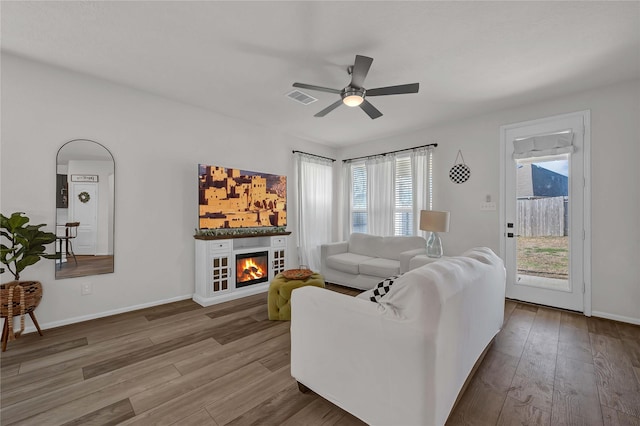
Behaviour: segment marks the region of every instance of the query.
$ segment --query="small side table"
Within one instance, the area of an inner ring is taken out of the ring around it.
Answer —
[[[438,260],[447,258],[447,256],[443,256],[439,258],[435,258],[429,257],[426,255],[418,255],[409,260],[409,270],[412,270],[418,268],[427,264],[432,263]]]

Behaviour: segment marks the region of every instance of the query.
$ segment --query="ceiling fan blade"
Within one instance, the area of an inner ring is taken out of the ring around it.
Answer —
[[[321,111],[314,115],[314,117],[323,117],[338,107],[343,103],[342,99],[340,99],[327,107]]]
[[[319,91],[337,94],[341,94],[341,90],[329,88],[318,86],[301,83],[295,83],[294,82],[293,87],[302,88]]]
[[[364,81],[368,73],[374,58],[358,55],[356,55],[355,61],[352,72],[351,86],[358,88],[363,88]]]
[[[360,107],[371,119],[375,119],[380,117],[383,115],[381,112],[365,99],[360,105]]]
[[[414,93],[418,93],[419,89],[419,83],[415,83],[411,84],[407,84],[403,85],[392,86],[370,89],[366,91],[366,96],[373,96],[390,95],[401,94]]]

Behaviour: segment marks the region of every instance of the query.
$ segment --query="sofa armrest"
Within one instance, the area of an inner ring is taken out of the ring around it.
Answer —
[[[443,256],[439,258],[435,258],[429,257],[423,253],[413,257],[409,262],[409,270],[415,269],[423,266],[437,261],[441,259],[446,259],[448,256]]]
[[[433,406],[425,395],[435,394],[434,377],[435,348],[431,340],[434,336],[425,336],[422,328],[409,325],[406,318],[398,318],[396,313],[376,303],[315,287],[302,287],[292,292],[291,353],[291,374],[295,379],[326,399],[346,410],[370,424],[419,424],[413,416],[433,412]],[[419,408],[416,412],[400,414],[406,404]]]
[[[426,248],[420,248],[416,249],[410,250],[400,253],[399,257],[400,263],[400,273],[404,273],[410,271],[410,260],[416,256],[426,253]]]
[[[326,260],[328,256],[330,256],[341,253],[344,253],[348,251],[348,241],[343,241],[341,242],[329,243],[321,244],[320,248],[321,250],[321,259],[320,272],[325,275],[327,270]]]
[[[341,242],[327,243],[321,245],[321,255],[323,259],[329,256],[337,254],[344,253],[348,251],[348,241],[343,241]]]

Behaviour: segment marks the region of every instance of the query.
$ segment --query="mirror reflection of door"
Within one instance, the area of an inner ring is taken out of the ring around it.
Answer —
[[[94,256],[98,254],[97,249],[97,224],[99,201],[98,183],[80,183],[72,182],[70,187],[71,199],[69,210],[74,223],[76,221],[80,223],[74,243],[74,251],[76,255],[90,255]]]
[[[60,237],[55,247],[60,256],[55,265],[56,279],[93,275],[113,272],[114,266],[113,236],[114,232],[114,195],[115,167],[113,157],[105,147],[94,141],[79,139],[68,142],[61,147],[57,154],[56,217],[56,234]],[[73,231],[73,238],[67,238],[72,231],[66,225],[73,222],[79,222],[79,226]]]

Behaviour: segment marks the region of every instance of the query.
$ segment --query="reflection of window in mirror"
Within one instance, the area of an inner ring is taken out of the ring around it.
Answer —
[[[56,250],[61,257],[55,261],[56,279],[93,275],[114,272],[114,211],[115,189],[115,166],[112,154],[102,144],[89,140],[79,139],[67,142],[58,151],[56,162],[56,233],[57,237]]]

